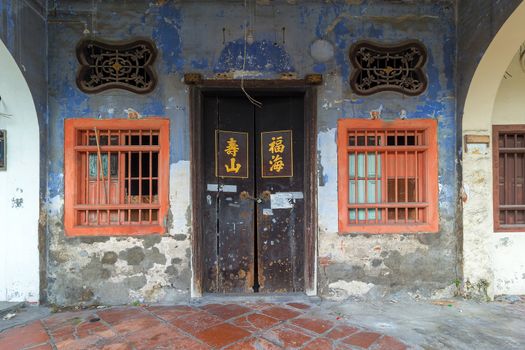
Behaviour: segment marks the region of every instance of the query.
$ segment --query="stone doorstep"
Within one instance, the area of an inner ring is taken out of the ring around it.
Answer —
[[[0,301],[0,321],[6,314],[15,312],[26,305],[25,302],[6,302]]]

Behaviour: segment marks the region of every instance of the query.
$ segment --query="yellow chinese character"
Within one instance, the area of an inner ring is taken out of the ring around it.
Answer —
[[[269,161],[269,163],[271,166],[269,170],[272,171],[279,172],[283,169],[285,165],[281,156],[279,155],[273,155],[272,158],[273,159]]]
[[[227,145],[224,151],[226,152],[226,154],[236,157],[237,152],[239,151],[239,147],[237,143],[237,140],[233,138],[229,138],[228,142],[227,140]]]
[[[241,167],[242,167],[240,163],[236,163],[236,159],[235,158],[231,158],[230,161],[230,165],[225,164],[226,172],[229,173],[238,173]]]
[[[277,136],[279,137],[272,137],[272,141],[273,142],[269,143],[269,152],[274,153],[283,153],[284,151],[285,146],[283,143],[283,137],[281,136]]]

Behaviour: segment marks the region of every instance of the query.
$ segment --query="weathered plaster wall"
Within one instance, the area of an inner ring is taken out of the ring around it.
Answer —
[[[9,114],[0,116],[0,128],[6,129],[8,134],[7,151],[8,162],[7,171],[0,172],[0,300],[37,302],[43,296],[39,287],[39,279],[45,269],[45,256],[44,233],[39,227],[40,194],[44,192],[46,171],[40,173],[39,169],[45,168],[45,157],[40,157],[40,152],[45,152],[46,142],[47,84],[47,71],[46,56],[47,42],[45,16],[45,0],[22,0],[18,1],[2,0],[0,4],[0,25],[2,78],[0,84],[0,113]]]
[[[525,255],[521,252],[525,251],[525,232],[497,233],[492,233],[490,241],[490,249],[491,263],[494,276],[494,295],[500,295],[504,294],[513,295],[525,295]],[[497,94],[492,115],[492,124],[496,125],[511,124],[525,124],[525,104],[522,97],[525,93],[525,73],[520,63],[520,54],[518,51],[507,68],[505,76],[501,81]]]
[[[492,150],[490,145],[487,149],[476,148],[462,154],[462,179],[465,196],[463,207],[463,273],[467,292],[490,298],[498,294],[524,293],[523,274],[518,272],[520,268],[520,254],[514,255],[522,246],[522,237],[518,234],[494,233],[493,227],[492,158]],[[494,8],[485,15],[480,17],[476,30],[463,32],[472,36],[471,41],[476,43],[475,47],[481,59],[477,65],[466,96],[462,124],[462,134],[474,134],[492,136],[493,115],[502,115],[495,109],[499,87],[506,70],[524,40],[523,33],[525,29],[525,3],[502,2],[500,8]],[[476,13],[476,5],[472,5],[472,13]],[[461,61],[458,65],[458,71],[463,67]],[[478,33],[482,35],[479,41],[476,36]],[[511,260],[518,263],[511,267]],[[463,16],[471,16],[467,12],[463,12]],[[460,84],[461,88],[465,88],[465,84]],[[461,50],[469,47],[464,45]],[[488,35],[485,31],[493,33]]]
[[[137,1],[96,3],[96,9],[86,2],[69,1],[50,10],[49,35],[50,44],[49,97],[50,118],[48,224],[50,238],[48,276],[50,301],[61,304],[82,302],[123,303],[132,301],[167,302],[188,298],[191,290],[190,209],[188,90],[181,80],[183,72],[199,72],[208,78],[224,75],[238,78],[242,73],[244,42],[244,19],[249,17],[242,1],[160,1],[148,3]],[[454,4],[449,1],[396,2],[363,0],[342,2],[292,1],[258,2],[254,24],[255,42],[247,47],[246,74],[254,78],[275,79],[285,72],[300,77],[312,72],[324,74],[325,82],[318,90],[319,224],[319,254],[318,285],[321,296],[340,298],[354,296],[377,298],[388,294],[429,296],[448,287],[457,276],[457,234],[456,135],[454,73],[456,37]],[[144,115],[168,116],[171,120],[170,227],[168,236],[138,238],[65,238],[63,228],[63,123],[65,118],[80,117],[123,118],[125,108],[132,108]],[[337,202],[336,123],[338,118],[367,118],[370,111],[381,107],[384,119],[395,119],[405,112],[408,118],[436,118],[439,125],[440,232],[436,234],[339,236],[337,232]],[[150,95],[140,96],[120,91],[110,91],[88,97],[75,87],[76,60],[73,50],[86,28],[101,38],[117,40],[141,36],[153,39],[161,52],[155,66],[159,76],[159,87]],[[382,93],[366,98],[354,97],[347,81],[351,70],[347,51],[354,41],[366,38],[386,42],[414,39],[422,41],[428,49],[429,59],[425,69],[429,77],[429,89],[420,97],[406,97],[393,93]],[[320,38],[330,41],[334,47],[334,58],[326,62],[316,62],[310,55],[310,44]]]

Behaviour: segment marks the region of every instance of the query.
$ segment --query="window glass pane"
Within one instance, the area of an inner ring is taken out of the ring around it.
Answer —
[[[93,179],[97,177],[97,171],[99,162],[98,153],[90,153],[89,156],[89,177]],[[111,176],[114,177],[118,176],[118,155],[115,153],[111,153]],[[102,168],[102,174],[104,178],[108,178],[108,153],[104,154],[101,154]],[[102,176],[99,173],[98,176]]]

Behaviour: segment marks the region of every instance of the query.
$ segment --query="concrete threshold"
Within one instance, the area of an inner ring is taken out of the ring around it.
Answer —
[[[11,313],[15,312],[19,309],[25,306],[25,302],[8,302],[0,301],[0,319],[9,313]]]
[[[248,294],[226,294],[208,293],[200,297],[191,299],[190,303],[195,305],[215,303],[225,303],[230,302],[234,303],[245,302],[283,303],[296,302],[303,302],[317,304],[321,304],[321,298],[317,296],[309,296],[303,293],[296,293],[262,294],[258,293]]]

